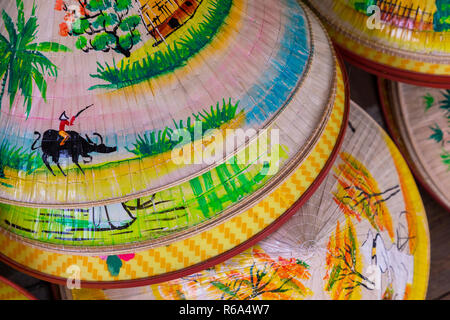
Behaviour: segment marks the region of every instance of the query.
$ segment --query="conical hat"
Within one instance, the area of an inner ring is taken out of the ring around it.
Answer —
[[[0,301],[5,300],[36,300],[36,298],[31,294],[24,289],[15,284],[8,280],[0,276]]]
[[[450,187],[450,156],[448,122],[450,103],[450,90],[421,87],[379,79],[381,99],[391,130],[396,141],[417,178],[436,200],[450,211],[450,197],[448,191]]]
[[[310,200],[278,231],[249,250],[215,267],[194,275],[158,285],[125,289],[95,290],[84,289],[71,291],[72,298],[81,299],[292,299],[425,299],[429,272],[429,238],[427,220],[420,196],[408,167],[390,138],[363,110],[353,103],[350,114],[349,129],[339,156],[324,182]]]
[[[15,268],[50,282],[65,284],[77,277],[83,286],[100,287],[125,287],[165,281],[200,271],[215,265],[245,250],[275,231],[295,213],[315,191],[323,180],[333,164],[342,143],[348,115],[348,100],[344,90],[345,80],[340,76],[335,103],[330,119],[317,144],[302,163],[274,190],[270,191],[263,199],[251,203],[245,211],[228,219],[206,220],[207,228],[200,225],[191,227],[187,238],[175,233],[177,224],[173,223],[175,237],[173,241],[166,243],[160,241],[145,241],[147,235],[141,230],[134,235],[135,242],[130,242],[126,247],[116,246],[114,242],[108,247],[102,247],[99,242],[100,251],[94,246],[77,246],[63,245],[55,246],[45,243],[32,241],[33,234],[12,225],[2,225],[8,230],[7,234],[0,232],[0,259]],[[126,239],[127,230],[109,230],[108,235],[115,241],[123,235]],[[72,236],[62,232],[54,234],[47,232],[49,240],[52,236],[64,240],[64,236]],[[55,215],[53,223],[69,218],[63,214]],[[66,243],[78,242],[83,239],[74,237]],[[102,231],[90,233],[86,230],[86,235],[99,235]],[[95,238],[91,238],[85,243],[94,243]],[[51,218],[50,214],[41,218]],[[83,233],[74,235],[83,236]],[[140,234],[144,239],[139,239]]]
[[[336,68],[332,50],[322,29],[316,20],[295,0],[275,0],[234,2],[230,0],[199,0],[187,2],[125,0],[116,5],[109,0],[93,1],[54,0],[37,2],[17,0],[1,3],[5,13],[1,25],[4,63],[1,70],[3,90],[0,123],[1,153],[0,202],[34,208],[80,209],[119,203],[152,196],[156,193],[181,186],[220,166],[272,130],[279,130],[286,158],[279,172],[295,159],[304,159],[322,132],[331,113],[336,87]],[[207,152],[209,144],[221,133],[227,148],[215,150],[214,156]],[[246,138],[236,141],[227,134],[228,129],[239,129],[247,134]],[[70,120],[58,120],[63,111]],[[15,42],[20,50],[12,49]]]
[[[392,79],[420,85],[431,85],[435,87],[446,87],[450,81],[450,24],[447,0],[309,0],[308,3],[317,10],[329,26],[329,30],[335,42],[342,48],[345,55],[350,61],[370,72]]]
[[[224,162],[194,178],[171,185],[159,192],[135,199],[132,194],[120,202],[108,201],[104,205],[81,208],[69,203],[70,209],[62,209],[54,205],[41,209],[32,208],[8,204],[2,205],[0,225],[10,235],[21,241],[43,249],[67,253],[97,255],[127,253],[161,246],[187,239],[235,217],[261,202],[263,197],[277,189],[295,172],[303,172],[304,187],[295,192],[292,203],[311,194],[309,188],[324,170],[328,159],[334,154],[345,126],[341,126],[345,113],[346,92],[341,68],[336,66],[335,58],[327,36],[317,20],[306,7],[306,14],[296,2],[286,1],[286,7],[293,10],[282,12],[284,23],[294,17],[298,18],[295,27],[303,30],[285,44],[289,63],[295,63],[293,56],[301,55],[289,41],[304,37],[308,37],[307,45],[315,48],[308,59],[305,74],[295,81],[300,81],[289,94],[286,104],[267,128],[267,135],[261,134],[243,149]],[[267,223],[261,224],[251,232],[246,233],[238,243],[246,241],[279,218],[283,211],[267,219]],[[290,81],[290,73],[284,73],[285,79],[275,85],[279,96],[282,92],[282,87]],[[312,87],[321,88],[313,97],[310,93]],[[253,154],[247,161],[239,162],[248,153]],[[310,157],[315,153],[320,154],[319,162]],[[267,140],[271,150],[260,147]],[[273,140],[272,132],[280,135]],[[265,99],[272,99],[265,92]],[[214,254],[223,253],[223,248]],[[253,152],[257,144],[259,149]],[[287,65],[282,68],[292,68]]]

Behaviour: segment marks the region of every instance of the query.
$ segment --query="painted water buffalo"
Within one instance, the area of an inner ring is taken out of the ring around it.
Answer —
[[[94,143],[87,134],[85,140],[79,133],[72,131],[67,131],[70,137],[64,145],[61,145],[62,138],[56,130],[46,130],[42,136],[39,132],[33,133],[38,136],[32,146],[32,150],[42,149],[42,160],[50,172],[55,175],[49,163],[49,156],[55,162],[63,175],[66,176],[59,163],[60,157],[70,157],[83,174],[85,173],[79,164],[79,157],[82,156],[84,164],[92,162],[92,156],[89,154],[94,152],[106,154],[118,151],[116,147],[108,147],[103,142],[103,138],[99,133],[94,133],[100,140],[100,144]],[[36,147],[37,142],[42,138],[41,147]]]

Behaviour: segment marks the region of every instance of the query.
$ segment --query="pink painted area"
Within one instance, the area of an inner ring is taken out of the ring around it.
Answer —
[[[131,260],[135,258],[135,254],[133,253],[131,254],[126,254],[118,255],[118,257],[122,260],[126,262]]]
[[[123,57],[116,53],[91,52],[86,54],[74,48],[75,38],[59,36],[60,12],[52,10],[53,17],[49,20],[47,10],[39,6],[37,14],[41,27],[37,37],[38,41],[56,41],[73,49],[72,53],[50,53],[46,54],[58,68],[58,79],[47,76],[47,102],[43,101],[37,88],[34,89],[33,108],[27,120],[24,113],[23,100],[19,94],[11,111],[3,104],[1,121],[7,121],[10,126],[18,127],[29,136],[35,131],[41,132],[50,128],[58,129],[60,114],[65,111],[70,118],[87,105],[94,104],[93,108],[76,119],[73,130],[84,132],[99,132],[104,135],[128,135],[173,125],[172,119],[185,119],[195,113],[216,104],[224,98],[239,100],[258,79],[264,71],[272,56],[278,49],[278,35],[283,27],[283,7],[278,0],[267,0],[262,3],[255,1],[245,1],[240,4],[244,16],[238,24],[240,28],[227,39],[227,45],[219,48],[211,55],[202,50],[197,57],[194,69],[191,65],[164,77],[171,80],[162,86],[160,81],[151,80],[147,83],[142,83],[132,88],[124,89],[111,93],[104,90],[87,90],[92,86],[103,83],[100,79],[92,78],[90,74],[96,73],[97,61],[103,65],[106,60],[110,65],[114,57],[118,65]],[[207,46],[214,47],[223,44],[224,35],[219,33],[216,40]]]
[[[135,254],[133,253],[129,254],[127,254],[117,255],[120,260],[127,262],[135,258]],[[108,257],[109,256],[99,256],[100,259],[106,261]]]

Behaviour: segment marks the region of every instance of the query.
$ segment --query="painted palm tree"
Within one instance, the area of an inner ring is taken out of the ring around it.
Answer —
[[[449,126],[450,124],[450,89],[448,89],[443,92],[442,93],[444,97],[444,100],[440,101],[440,109],[444,110],[445,111],[445,115],[449,121]]]
[[[18,92],[20,91],[24,98],[24,106],[28,117],[31,110],[33,93],[33,88],[37,86],[45,102],[46,98],[47,85],[45,77],[50,76],[57,77],[57,67],[41,52],[68,52],[70,49],[60,44],[52,42],[48,42],[34,43],[38,27],[36,13],[36,6],[33,2],[32,14],[28,20],[25,19],[23,0],[16,0],[16,3],[18,12],[16,25],[10,16],[3,9],[2,16],[9,40],[4,35],[0,33],[0,78],[2,78],[1,87],[0,100],[0,104],[5,93],[6,87],[8,87],[9,103],[11,108]]]

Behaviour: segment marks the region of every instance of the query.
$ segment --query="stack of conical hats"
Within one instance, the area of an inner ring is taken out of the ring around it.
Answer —
[[[295,0],[211,0],[158,2],[135,0],[48,1],[35,4],[19,0],[2,4],[3,93],[1,105],[0,258],[13,267],[51,282],[65,284],[72,280],[86,288],[137,287],[159,283],[162,289],[184,284],[184,277],[195,275],[213,282],[234,269],[227,267],[229,259],[253,270],[246,258],[261,267],[266,259],[276,259],[280,267],[272,271],[283,281],[285,264],[292,266],[285,272],[297,272],[298,279],[288,285],[301,287],[298,298],[316,293],[318,297],[342,298],[421,297],[425,294],[428,271],[428,235],[422,204],[415,188],[404,189],[411,176],[388,138],[356,107],[348,126],[349,99],[345,73],[324,28],[309,8]],[[354,271],[371,266],[380,281],[336,275],[351,257]],[[370,241],[383,257],[383,263],[366,260]],[[220,292],[199,294],[186,290],[186,296],[220,298]],[[408,272],[398,274],[398,259],[402,260]],[[383,295],[364,292],[366,287],[375,286]],[[350,293],[353,281],[364,283]],[[237,274],[235,281],[249,276],[244,272]],[[346,130],[348,147],[341,150]],[[315,260],[308,262],[306,252],[312,252]],[[302,287],[303,279],[315,282]],[[244,293],[236,292],[236,298],[246,298]]]
[[[435,87],[448,87],[450,82],[450,13],[448,7],[450,3],[446,0],[308,0],[308,2],[324,20],[332,37],[348,60],[369,72],[394,80],[419,85],[425,85]]]
[[[304,202],[329,169],[343,136],[348,108],[343,73],[324,29],[309,9],[293,0],[237,3],[229,0],[192,1],[189,11],[181,1],[168,13],[142,1],[84,1],[13,2],[5,3],[4,38],[6,59],[10,59],[3,78],[5,82],[0,123],[2,139],[1,216],[1,255],[7,262],[47,279],[64,282],[71,264],[81,267],[81,282],[136,284],[143,279],[156,281],[176,272],[187,274],[221,261],[273,231],[292,214],[289,209]],[[9,47],[15,40],[19,49]]]
[[[419,193],[414,184],[414,180],[398,150],[387,135],[362,109],[353,103],[350,114],[349,129],[338,157],[331,170],[317,191],[293,217],[275,233],[243,253],[205,271],[169,282],[136,288],[100,290],[88,289],[64,291],[66,297],[79,299],[269,299],[424,299],[428,282],[429,240],[427,221]]]

